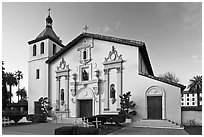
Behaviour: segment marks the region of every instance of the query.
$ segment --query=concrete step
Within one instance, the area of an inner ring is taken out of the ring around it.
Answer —
[[[134,122],[129,126],[134,127],[141,127],[156,128],[164,128],[179,129],[184,129],[183,127],[178,124],[174,123],[170,122],[172,121],[166,120],[154,120],[144,119],[146,120],[141,120]]]
[[[77,125],[82,124],[82,118],[69,118],[61,117],[63,118],[59,117],[54,119],[53,118],[52,123],[63,123],[72,124],[72,126],[75,122]]]

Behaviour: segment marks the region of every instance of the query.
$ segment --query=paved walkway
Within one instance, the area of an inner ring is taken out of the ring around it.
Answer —
[[[123,128],[114,132],[113,132],[108,135],[188,135],[188,133],[183,129],[174,129],[158,128],[151,128],[135,127],[127,127]]]
[[[6,127],[2,127],[2,134],[5,135],[54,135],[54,129],[59,128],[57,127],[68,126],[69,124],[52,123],[41,123],[39,124],[23,125],[14,126]]]
[[[73,124],[59,123],[39,123],[41,124],[36,124],[22,125],[6,127],[2,127],[2,134],[5,135],[54,135],[54,129],[55,129],[59,127],[72,125]],[[130,125],[121,129],[111,133],[108,135],[188,135],[188,134],[185,130],[181,129],[177,129],[155,128],[135,127],[132,127],[135,125],[133,124],[131,125]]]
[[[7,127],[3,127],[2,130],[2,134],[5,135],[54,135],[54,129],[55,129],[62,126],[68,126],[68,124],[52,123],[41,123],[41,124],[23,125]],[[185,130],[181,129],[170,129],[152,128],[147,128],[133,127],[129,127],[129,126],[116,131],[109,134],[110,135],[188,135],[188,134]]]

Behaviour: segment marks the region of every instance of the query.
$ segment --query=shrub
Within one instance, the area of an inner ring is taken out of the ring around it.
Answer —
[[[43,114],[34,114],[36,115],[30,114],[32,115],[27,115],[26,117],[27,121],[30,121],[34,123],[46,123],[47,117],[47,115]]]
[[[99,129],[91,127],[90,128],[86,128],[80,127],[79,129],[78,127],[77,134],[78,135],[98,135],[99,131]]]
[[[190,106],[186,107],[181,107],[181,111],[202,111],[202,107],[193,106]]]
[[[117,125],[121,124],[119,123],[124,123],[126,120],[126,116],[122,115],[117,115],[119,116],[114,116],[113,118],[113,122]]]
[[[124,94],[119,96],[121,100],[120,102],[121,108],[121,112],[120,110],[119,114],[126,115],[127,118],[132,118],[132,116],[137,114],[138,113],[134,110],[131,112],[129,112],[130,109],[134,109],[136,105],[134,101],[130,101],[131,94],[130,90],[129,92],[125,93]]]
[[[112,123],[113,122],[117,124],[118,125],[120,123],[124,123],[126,119],[126,115],[118,114],[120,115],[101,115],[99,116],[106,117],[106,122],[111,122]]]
[[[3,117],[9,117],[9,119],[15,121],[13,122],[18,123],[25,115],[26,117],[27,112],[25,111],[19,111],[9,110],[5,110],[7,111],[3,111],[2,114]]]
[[[54,134],[57,135],[97,135],[99,133],[99,129],[91,127],[90,128],[78,127],[77,126],[73,127],[65,126],[66,127],[62,127],[55,129]]]
[[[25,116],[21,116],[18,115],[14,116],[9,116],[9,119],[12,120],[16,123],[17,123]]]
[[[107,118],[106,116],[98,115],[96,116],[92,116],[90,117],[85,118],[86,120],[87,118],[89,122],[91,122],[97,120],[96,119],[96,117],[97,117],[98,121],[101,121],[102,126],[105,122],[106,124]],[[93,122],[94,126],[96,124]]]
[[[66,127],[62,127],[55,129],[54,134],[57,135],[73,135],[73,127],[72,127],[64,126]]]

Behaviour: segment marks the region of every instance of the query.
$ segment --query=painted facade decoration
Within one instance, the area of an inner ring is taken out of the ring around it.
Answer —
[[[30,114],[34,113],[34,101],[37,101],[41,96],[49,98],[50,103],[54,108],[51,113],[56,111],[61,112],[67,111],[69,113],[69,117],[83,117],[104,114],[117,114],[120,110],[120,95],[129,91],[131,91],[131,98],[136,104],[136,108],[137,114],[134,118],[134,120],[147,119],[145,118],[162,119],[168,119],[176,122],[177,123],[181,123],[181,91],[185,88],[184,85],[167,82],[155,77],[150,62],[145,43],[140,41],[130,40],[95,34],[85,32],[76,37],[76,38],[65,46],[61,44],[59,39],[51,28],[52,22],[49,22],[49,24],[44,31],[48,31],[48,33],[39,35],[36,39],[29,41],[29,90],[28,88],[29,104],[28,113]],[[33,55],[33,45],[36,45],[37,49],[41,42],[44,42],[44,54],[38,55],[38,49],[35,57]],[[52,56],[52,47],[54,43],[57,48],[57,53]],[[36,79],[35,75],[37,68],[40,73],[39,79]],[[156,114],[151,111],[157,109],[160,111]]]

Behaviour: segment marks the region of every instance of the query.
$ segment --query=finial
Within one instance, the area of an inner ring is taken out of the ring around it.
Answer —
[[[86,24],[84,27],[84,33],[86,33],[89,28]]]
[[[51,8],[48,9],[48,14],[50,15]]]
[[[112,47],[112,51],[115,51],[115,47],[113,45]]]

